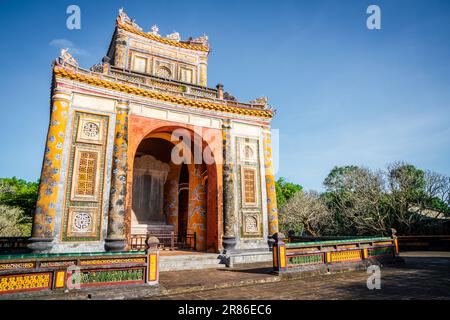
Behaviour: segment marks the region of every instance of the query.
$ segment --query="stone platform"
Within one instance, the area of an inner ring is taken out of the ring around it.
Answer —
[[[164,251],[160,256],[160,261],[159,268],[160,272],[169,271],[191,270],[204,269],[212,269],[225,268],[226,266],[222,261],[218,254],[210,253],[201,253],[189,251],[184,252],[182,251],[175,252],[167,251],[170,253],[165,255]]]
[[[191,250],[177,250],[169,251],[165,250],[160,252],[160,271],[173,271],[186,270],[209,269],[214,269],[228,267],[233,267],[236,265],[243,265],[247,264],[251,265],[257,263],[268,263],[271,267],[273,259],[271,251],[249,251],[230,254],[219,254],[199,252]]]
[[[236,265],[244,264],[261,263],[272,263],[273,259],[273,255],[271,251],[265,250],[260,250],[258,251],[244,251],[235,253],[227,254],[220,254],[220,258],[224,264],[228,267],[233,267]]]

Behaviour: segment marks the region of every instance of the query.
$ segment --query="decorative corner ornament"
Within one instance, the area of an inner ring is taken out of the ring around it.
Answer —
[[[119,14],[118,19],[123,23],[130,25],[134,28],[140,31],[142,31],[142,29],[136,22],[135,24],[135,19],[131,19],[125,12],[123,7],[119,9]]]
[[[60,53],[60,57],[63,63],[63,64],[67,64],[72,65],[78,67],[78,63],[74,57],[67,51],[69,50],[68,48],[66,49],[62,48]]]
[[[131,20],[125,12],[123,7],[119,9],[119,18],[122,20],[120,21],[127,23],[125,22],[130,22]]]
[[[209,39],[207,35],[203,35],[203,36],[196,38],[193,39],[189,42],[202,45],[206,46],[209,46],[209,42],[208,44]]]
[[[266,97],[261,97],[254,100],[252,100],[251,99],[250,104],[259,105],[267,106],[268,104],[268,98]]]
[[[171,40],[179,42],[181,39],[180,35],[179,33],[174,31],[174,32],[166,36],[166,38],[170,39]]]

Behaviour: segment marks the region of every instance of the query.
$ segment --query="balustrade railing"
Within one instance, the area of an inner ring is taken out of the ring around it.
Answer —
[[[370,262],[376,260],[393,260],[398,257],[398,242],[396,236],[392,237],[383,237],[361,238],[351,237],[344,239],[332,239],[301,242],[290,242],[295,239],[291,237],[286,244],[283,238],[276,238],[273,249],[274,263],[274,271],[281,272],[310,269],[314,269],[325,268],[332,265],[363,262],[367,260]]]
[[[105,74],[86,69],[66,63],[60,57],[58,61],[62,66],[72,68],[79,73],[89,76],[124,84],[130,84],[139,88],[148,89],[160,92],[169,92],[187,98],[193,98],[205,101],[209,101],[233,107],[236,107],[246,109],[259,109],[263,110],[268,108],[266,105],[240,102],[239,101],[225,100],[217,98],[217,90],[212,88],[205,87],[185,82],[158,77],[157,76],[119,68],[111,67],[111,74]],[[183,88],[181,89],[174,89],[169,86],[171,85]],[[167,88],[162,88],[160,87],[166,83]],[[154,83],[159,83],[159,85]]]

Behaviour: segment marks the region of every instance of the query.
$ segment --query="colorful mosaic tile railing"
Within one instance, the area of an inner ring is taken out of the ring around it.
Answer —
[[[32,262],[28,263],[0,263],[0,270],[9,270],[26,269],[31,269],[35,267],[35,264]]]
[[[37,273],[35,274],[15,275],[0,277],[0,294],[14,293],[24,291],[33,291],[40,290],[49,289],[51,285],[52,273]]]
[[[307,265],[323,263],[324,261],[324,255],[323,253],[319,253],[317,254],[311,254],[295,256],[288,257],[288,266],[299,265]]]
[[[380,248],[376,248],[368,250],[368,256],[371,257],[390,256],[394,255],[391,247],[382,247]]]
[[[274,271],[280,273],[290,271],[300,271],[313,268],[326,268],[331,265],[363,263],[365,260],[394,259],[398,256],[397,238],[379,237],[381,238],[358,238],[339,240],[319,241],[292,243],[284,243],[282,239],[276,239],[273,250],[274,262]]]
[[[362,259],[362,251],[360,250],[347,250],[343,251],[331,252],[330,259],[330,263],[342,262],[361,261]]]
[[[133,252],[97,253],[81,254],[29,254],[0,256],[0,295],[21,294],[32,291],[53,290],[61,290],[77,288],[74,284],[79,284],[80,288],[90,286],[102,286],[142,284],[155,285],[158,281],[158,251],[148,251]]]
[[[131,268],[129,269],[105,270],[101,269],[97,270],[84,270],[79,273],[75,273],[70,277],[73,286],[80,282],[81,287],[85,286],[121,284],[132,283],[143,283],[145,280],[145,268]]]

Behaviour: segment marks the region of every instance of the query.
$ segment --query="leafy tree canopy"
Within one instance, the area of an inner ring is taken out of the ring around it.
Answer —
[[[303,188],[301,185],[290,182],[287,182],[285,178],[284,177],[280,177],[276,182],[276,186],[277,202],[278,206],[280,206],[284,204],[290,199],[297,193],[303,190]]]
[[[23,210],[24,216],[30,219],[33,215],[35,210],[38,193],[39,182],[30,182],[14,177],[12,178],[0,178],[0,204],[5,205]]]
[[[357,166],[351,165],[353,166],[343,166],[339,167],[337,166],[333,168],[325,179],[323,184],[328,192],[337,192],[352,191],[354,188],[351,183],[351,177],[364,170]]]
[[[392,165],[388,168],[388,178],[391,189],[394,193],[401,193],[405,195],[409,202],[418,203],[424,199],[425,195],[426,180],[425,179],[425,172],[422,170],[417,168],[413,165],[400,162]]]

